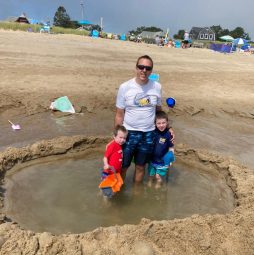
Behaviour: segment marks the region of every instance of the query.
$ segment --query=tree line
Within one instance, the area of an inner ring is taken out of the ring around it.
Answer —
[[[71,20],[66,10],[63,6],[59,6],[54,16],[53,26],[58,26],[66,28],[71,28],[75,29],[80,27],[79,21]],[[214,32],[215,34],[216,40],[220,40],[219,38],[222,36],[226,35],[230,35],[234,38],[243,38],[247,40],[251,39],[248,33],[241,27],[236,27],[235,29],[231,30],[222,28],[220,25],[214,25],[210,27]],[[140,26],[142,27],[137,27],[134,31],[134,29],[129,31],[129,33],[134,35],[136,36],[143,32],[143,31],[158,32],[163,31],[162,29],[154,26],[147,27],[145,26]],[[176,39],[183,39],[185,31],[184,29],[180,29],[176,35],[172,36]],[[98,25],[92,25],[91,24],[90,29],[95,29],[99,31],[101,31],[101,27]]]

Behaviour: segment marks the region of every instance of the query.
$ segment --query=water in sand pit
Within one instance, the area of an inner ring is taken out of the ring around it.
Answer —
[[[228,213],[233,207],[233,194],[223,181],[211,176],[202,174],[194,169],[190,170],[186,166],[175,163],[171,170],[168,183],[160,189],[149,188],[145,185],[138,188],[132,185],[133,168],[129,169],[125,188],[109,202],[104,201],[97,186],[100,180],[101,155],[76,157],[71,159],[64,159],[31,165],[19,170],[6,177],[5,213],[13,220],[19,223],[20,227],[38,232],[48,231],[57,234],[70,232],[78,233],[92,230],[99,226],[122,225],[128,223],[136,224],[143,218],[147,218],[160,220],[165,219],[182,218],[193,214],[218,213]]]

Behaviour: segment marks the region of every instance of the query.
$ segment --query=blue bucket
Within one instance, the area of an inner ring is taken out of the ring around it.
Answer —
[[[168,107],[173,108],[175,105],[175,99],[171,97],[170,97],[166,99],[166,104],[167,102]]]

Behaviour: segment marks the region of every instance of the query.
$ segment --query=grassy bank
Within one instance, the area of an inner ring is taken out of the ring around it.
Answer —
[[[43,26],[41,25],[24,24],[15,22],[0,22],[0,29],[18,31],[16,30],[22,31],[26,31],[30,30],[33,32],[40,32],[40,31]],[[88,31],[84,30],[79,30],[67,28],[57,27],[52,27],[50,31],[51,33],[60,34],[69,34],[84,35],[88,35],[89,33]]]

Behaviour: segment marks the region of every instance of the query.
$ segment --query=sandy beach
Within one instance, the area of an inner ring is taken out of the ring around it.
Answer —
[[[235,194],[237,205],[231,214],[224,215],[197,215],[184,219],[177,219],[170,221],[152,221],[144,218],[138,225],[113,226],[109,228],[99,228],[90,233],[76,235],[68,234],[57,236],[47,233],[34,233],[6,220],[6,215],[2,215],[0,227],[0,254],[152,254],[244,254],[249,255],[254,254],[254,213],[254,128],[254,55],[245,53],[223,54],[206,49],[177,49],[144,44],[71,35],[38,34],[34,33],[5,31],[1,30],[0,35],[0,126],[2,131],[0,135],[0,156],[2,179],[5,172],[17,162],[55,154],[100,146],[111,135],[115,109],[115,99],[119,84],[135,76],[135,62],[138,57],[145,54],[150,55],[154,61],[154,72],[159,73],[163,91],[163,107],[169,115],[176,134],[176,147],[179,158],[198,164],[204,164],[212,171],[220,172],[226,179]],[[68,96],[78,114],[72,115],[60,113],[52,113],[49,109],[51,101],[60,96]],[[164,102],[167,97],[175,97],[177,106],[170,110]],[[21,125],[21,130],[15,133],[11,128],[8,119]]]

